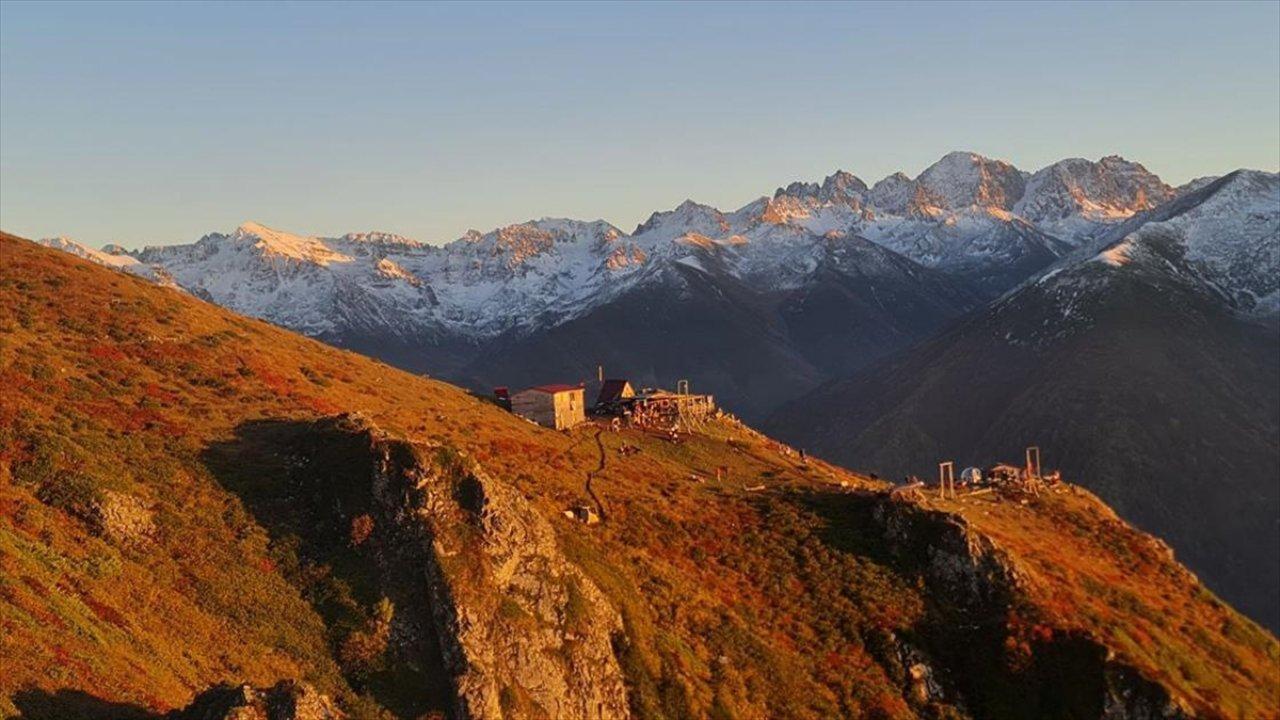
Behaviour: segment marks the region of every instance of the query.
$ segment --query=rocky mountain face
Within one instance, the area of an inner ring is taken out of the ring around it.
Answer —
[[[622,675],[610,644],[623,633],[621,619],[591,580],[563,557],[551,525],[520,495],[450,446],[408,443],[385,432],[361,416],[342,416],[284,430],[275,440],[304,464],[294,470],[299,495],[313,498],[313,518],[331,525],[336,533],[351,527],[356,518],[368,518],[368,532],[359,543],[379,565],[382,590],[398,610],[385,627],[385,634],[403,647],[403,662],[415,662],[442,674],[450,689],[450,716],[461,718],[523,717],[544,712],[552,717],[625,718],[630,716]]]
[[[912,179],[900,173],[869,186],[850,172],[839,171],[819,183],[795,182],[730,213],[689,201],[653,216],[629,234],[605,222],[544,219],[466,236],[441,247],[383,233],[354,233],[335,238],[301,237],[248,222],[229,234],[214,233],[193,244],[149,248],[127,255],[53,243],[109,265],[162,278],[214,303],[422,372],[430,372],[486,391],[490,386],[592,377],[599,363],[653,385],[689,379],[747,417],[757,417],[824,380],[850,371],[913,343],[1033,275],[1103,228],[1168,197],[1170,190],[1141,166],[1116,158],[1062,161],[1031,176],[1001,161],[956,151]],[[729,373],[722,355],[748,354],[760,360]],[[673,336],[696,336],[694,343],[662,341]]]
[[[4,234],[0,238],[0,632],[0,715],[27,718],[285,718],[499,718],[728,717],[1041,718],[1264,717],[1275,705],[1277,640],[1206,590],[1161,542],[1123,522],[1092,494],[1071,483],[1000,487],[952,498],[894,493],[887,483],[807,457],[729,417],[716,417],[674,442],[664,434],[592,421],[565,433],[544,429],[449,385],[400,370]],[[586,525],[565,510],[595,505],[603,521]]]
[[[1050,451],[1049,461],[1082,478],[1124,516],[1165,538],[1210,585],[1270,627],[1280,627],[1280,549],[1259,539],[1273,535],[1280,505],[1275,479],[1280,473],[1280,392],[1274,375],[1280,363],[1280,320],[1275,301],[1280,283],[1280,175],[1239,170],[1113,227],[1074,256],[940,336],[859,374],[827,384],[778,412],[767,425],[775,433],[839,461],[889,474],[933,473],[933,458],[976,464],[995,456],[1018,459],[1023,445],[1038,444]]]
[[[1096,162],[1076,158],[1059,161],[1031,175],[1027,180],[1024,194],[1010,210],[1056,236],[1077,241],[1091,237],[1108,226],[1159,205],[1173,198],[1178,193],[1140,165],[1116,156],[1107,156]]]

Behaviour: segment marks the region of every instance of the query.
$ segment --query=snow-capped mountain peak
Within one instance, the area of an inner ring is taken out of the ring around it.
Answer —
[[[262,254],[323,265],[338,262],[350,262],[352,258],[329,247],[319,238],[294,234],[270,228],[258,222],[248,221],[236,228],[230,235],[224,236],[227,240],[236,245],[250,245]]]
[[[1053,330],[1057,336],[1094,321],[1096,313],[1087,309],[1084,302],[1103,303],[1113,290],[1133,287],[1133,282],[1206,299],[1242,316],[1267,317],[1280,313],[1280,174],[1240,170],[1126,221],[1103,236],[1096,252],[1076,254],[1013,296],[1015,305],[1029,297],[1050,299],[1064,318],[1073,320]]]
[[[1027,182],[1025,192],[1014,208],[1015,213],[1061,236],[1072,237],[1090,236],[1107,224],[1117,222],[1170,200],[1176,192],[1141,165],[1113,155],[1105,157],[1095,162],[1079,158],[1066,159],[1055,163],[1033,174]]]
[[[731,227],[724,214],[716,208],[687,199],[672,210],[655,212],[633,232],[632,236],[638,238],[643,236],[650,244],[660,241],[669,241],[691,232],[715,237],[729,231]]]
[[[925,170],[916,180],[917,192],[913,200],[919,211],[942,210],[958,210],[968,207],[997,208],[1010,211],[1023,193],[1025,180],[1021,171],[1004,161],[990,159],[971,152],[955,151],[949,153]]]
[[[844,170],[838,170],[825,178],[822,183],[796,181],[775,191],[774,198],[779,199],[786,197],[798,199],[807,199],[825,202],[861,203],[868,188],[860,178]]]

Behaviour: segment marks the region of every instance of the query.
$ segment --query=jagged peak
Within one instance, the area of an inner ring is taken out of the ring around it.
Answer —
[[[867,185],[858,177],[844,170],[838,170],[824,178],[823,183],[797,181],[776,190],[773,197],[777,199],[787,197],[799,199],[813,199],[825,202],[848,202],[852,200],[861,200],[862,196],[868,189]]]
[[[816,196],[820,189],[820,185],[814,182],[794,181],[786,186],[777,188],[774,194],[775,199],[785,196],[798,197],[805,197]]]
[[[873,188],[888,184],[889,185],[893,185],[905,182],[910,182],[911,178],[902,171],[896,171],[878,181],[872,186]]]
[[[419,241],[408,237],[393,233],[381,231],[366,231],[364,232],[352,232],[342,235],[339,239],[347,242],[361,244],[392,245],[400,245],[412,247],[417,247],[423,244]]]
[[[1152,208],[1174,197],[1174,190],[1140,164],[1126,160],[1118,155],[1109,155],[1094,161],[1081,158],[1069,158],[1058,161],[1034,173],[1027,181],[1024,194],[1014,208],[1017,213],[1038,222],[1055,222],[1078,218],[1094,222],[1114,222]]]
[[[286,234],[276,230],[256,221],[249,220],[241,223],[234,231],[239,234],[256,236],[264,238],[273,235]]]
[[[1008,162],[989,158],[970,151],[952,151],[924,170],[914,182],[924,193],[917,193],[916,204],[924,203],[931,207],[953,210],[974,206],[983,207],[995,207],[1008,210],[1022,197],[1026,181],[1021,171]]]
[[[923,178],[931,172],[949,168],[988,167],[1012,170],[1017,170],[1012,164],[1006,161],[988,157],[976,152],[965,150],[955,150],[945,154],[938,160],[925,169],[917,179]]]
[[[868,187],[862,179],[852,173],[838,168],[835,172],[825,178],[823,182],[823,190],[840,190],[846,192],[854,192],[861,193],[866,191]]]
[[[485,233],[472,229],[450,245],[461,247],[487,241],[505,247],[514,244],[527,245],[530,241],[544,245],[556,242],[568,242],[585,240],[609,243],[626,236],[624,232],[602,219],[586,220],[558,217],[544,217],[537,219],[502,226]]]
[[[714,207],[697,202],[691,199],[686,199],[670,211],[660,211],[654,213],[631,234],[638,235],[666,225],[673,225],[687,229],[700,230],[712,225],[727,228],[727,224],[721,211]]]

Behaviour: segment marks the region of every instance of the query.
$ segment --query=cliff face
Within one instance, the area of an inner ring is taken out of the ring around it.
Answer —
[[[382,556],[418,561],[445,664],[456,691],[455,713],[458,718],[496,718],[541,715],[559,718],[625,718],[630,716],[622,675],[612,649],[614,638],[622,632],[621,619],[594,584],[561,555],[552,526],[514,490],[447,446],[423,446],[395,440],[359,421],[338,420],[369,439],[376,524],[389,528],[383,543],[398,543]]]
[[[939,668],[922,663],[914,675],[923,678],[945,677],[951,679],[977,716],[1039,717],[1048,716],[1096,717],[1111,720],[1173,720],[1196,716],[1185,702],[1172,696],[1169,689],[1151,680],[1091,633],[1043,626],[1024,635],[1018,615],[1032,610],[1036,580],[1012,555],[960,515],[927,509],[908,503],[880,499],[870,512],[886,543],[888,553],[903,571],[916,575],[941,603],[921,630],[923,641],[938,648]],[[991,664],[993,648],[1005,650],[1002,664]]]
[[[348,575],[351,585],[378,601],[354,629],[337,633],[338,654],[349,679],[370,686],[385,672],[383,684],[400,686],[395,693],[411,698],[395,709],[409,715],[429,706],[460,720],[540,716],[563,718],[626,718],[630,713],[621,671],[612,649],[623,628],[620,617],[595,585],[562,555],[552,525],[519,493],[447,443],[409,441],[381,429],[361,415],[342,415],[309,422],[275,422],[243,428],[234,454],[242,459],[253,442],[275,448],[286,477],[259,495],[236,485],[262,517],[288,513],[312,529],[299,553],[327,560],[338,567],[356,565],[375,568],[361,576]]]

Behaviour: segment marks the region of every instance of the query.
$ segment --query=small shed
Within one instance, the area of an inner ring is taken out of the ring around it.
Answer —
[[[560,384],[551,384],[532,387],[518,392],[511,395],[511,408],[513,412],[546,427],[559,430],[573,427],[585,420],[584,389],[580,386]]]

